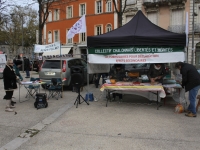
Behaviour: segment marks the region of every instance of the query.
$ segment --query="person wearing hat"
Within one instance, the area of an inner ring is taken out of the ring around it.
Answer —
[[[185,87],[185,92],[189,91],[189,99],[190,103],[187,111],[186,112],[185,116],[190,117],[196,117],[196,97],[200,88],[200,76],[197,70],[193,65],[186,63],[181,62],[177,62],[175,65],[175,68],[179,69],[181,74],[182,74],[182,82],[181,84],[184,89]]]
[[[126,80],[126,76],[125,71],[122,65],[120,64],[115,64],[111,69],[109,73],[110,80],[111,79],[115,79],[117,81],[125,81]],[[120,101],[122,101],[122,94],[118,93],[113,93],[113,100],[115,100],[116,96],[119,96]]]
[[[23,78],[20,73],[19,68],[21,67],[22,63],[23,62],[17,61],[13,61],[13,69],[15,73],[15,74],[18,78],[18,79],[22,81],[23,79]],[[12,97],[11,99],[11,104],[13,107],[15,103],[16,105],[16,102],[12,100]]]
[[[26,72],[26,77],[24,78],[30,78],[30,73],[31,67],[30,62],[28,57],[25,57],[24,60],[24,69]]]
[[[11,109],[16,107],[11,105],[11,101],[13,94],[15,88],[16,90],[17,86],[16,82],[18,78],[15,74],[14,70],[13,69],[13,61],[12,59],[8,59],[6,65],[6,66],[3,72],[4,88],[6,94],[3,99],[5,99],[7,102],[5,110],[7,112],[12,112],[15,110]]]

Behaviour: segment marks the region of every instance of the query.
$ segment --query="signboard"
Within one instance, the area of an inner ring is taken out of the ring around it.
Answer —
[[[56,42],[51,44],[45,45],[35,45],[34,49],[34,53],[38,53],[49,52],[57,50],[60,50],[60,42]]]
[[[0,54],[0,64],[5,63],[6,63],[6,59],[5,54]]]
[[[104,55],[121,54],[129,54],[144,53],[142,54],[147,53],[165,53],[180,52],[184,52],[184,47],[175,47],[159,46],[138,46],[136,47],[118,47],[102,48],[89,48],[88,50],[89,54],[97,54]]]
[[[162,53],[144,54],[140,53],[136,54],[121,54],[115,55],[117,54],[109,55],[103,55],[93,54],[89,54],[88,59],[89,57],[89,63],[100,64],[125,64],[142,63],[169,63],[181,61],[181,62],[185,61],[185,56],[184,52],[175,52],[171,53]]]
[[[115,63],[123,64],[142,63],[159,63],[157,62],[164,63],[168,63],[173,62],[184,61],[185,60],[184,47],[180,46],[171,47],[167,46],[134,46],[130,47],[120,47],[100,48],[90,48],[88,49],[89,57],[88,55],[89,61],[87,62],[91,63],[100,64],[117,64]]]
[[[110,64],[88,64],[88,72],[89,74],[98,73],[108,73],[110,70]]]

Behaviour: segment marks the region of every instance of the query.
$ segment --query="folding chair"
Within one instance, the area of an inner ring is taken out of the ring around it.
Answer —
[[[39,83],[38,85],[33,85],[35,84],[31,85],[25,85],[25,87],[27,90],[26,98],[31,96],[31,97],[35,98],[35,94],[39,92],[38,91],[40,87]],[[33,81],[38,81],[41,79],[39,78],[35,78],[31,77],[30,80],[30,81],[35,82]]]
[[[55,97],[57,101],[60,96],[62,99],[62,82],[61,78],[53,78],[52,77],[50,86],[47,90],[49,91],[48,99]]]

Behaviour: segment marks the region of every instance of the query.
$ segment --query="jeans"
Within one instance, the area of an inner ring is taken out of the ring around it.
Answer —
[[[198,93],[199,88],[200,90],[200,85],[195,87],[189,91],[189,99],[190,103],[188,109],[190,111],[194,114],[196,114],[196,97]]]
[[[29,70],[26,70],[26,76],[29,77],[30,77],[30,73]]]

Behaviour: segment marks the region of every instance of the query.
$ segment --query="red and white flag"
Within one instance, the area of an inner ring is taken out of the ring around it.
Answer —
[[[75,34],[86,32],[86,26],[85,15],[83,15],[70,29],[67,34],[67,38],[69,39],[73,38]]]

